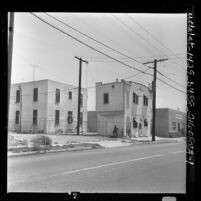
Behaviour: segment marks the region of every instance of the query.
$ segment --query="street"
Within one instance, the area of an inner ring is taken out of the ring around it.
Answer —
[[[185,155],[185,141],[181,142],[133,145],[129,146],[81,151],[44,154],[27,156],[8,157],[8,192],[68,192],[75,191],[96,193],[94,192],[105,193],[185,193],[186,180]]]

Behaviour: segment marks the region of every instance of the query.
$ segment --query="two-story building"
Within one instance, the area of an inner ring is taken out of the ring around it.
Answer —
[[[102,82],[96,83],[96,101],[97,123],[97,128],[98,134],[103,135],[112,136],[115,125],[118,127],[118,136],[125,136],[134,137],[145,136],[149,137],[151,134],[152,112],[152,93],[149,87],[143,85],[139,83],[129,81],[121,80],[119,83],[118,79],[116,82],[103,84]]]
[[[10,96],[9,119],[9,123],[8,128],[10,131],[14,131],[26,133],[36,133],[40,132],[45,133],[69,133],[76,132],[77,128],[77,119],[78,97],[78,88],[74,86],[59,82],[51,80],[44,80],[29,82],[13,84],[11,85]],[[80,113],[81,131],[86,132],[87,130],[87,89],[81,89],[81,108]]]

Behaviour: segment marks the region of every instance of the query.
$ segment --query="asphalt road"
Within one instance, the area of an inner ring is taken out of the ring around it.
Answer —
[[[174,142],[168,143],[134,145],[123,147],[90,150],[70,152],[66,152],[16,157],[8,157],[8,192],[70,192],[74,191],[96,193],[94,192],[107,193],[185,193],[186,187],[185,142]]]

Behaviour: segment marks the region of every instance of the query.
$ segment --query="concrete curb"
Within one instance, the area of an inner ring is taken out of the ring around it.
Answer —
[[[72,148],[60,149],[54,150],[38,151],[25,152],[17,153],[8,153],[7,156],[10,157],[24,156],[31,155],[44,154],[61,152],[65,152],[78,151],[85,150],[96,149],[105,148],[103,147],[99,147],[95,148],[91,147],[80,147],[78,148]]]

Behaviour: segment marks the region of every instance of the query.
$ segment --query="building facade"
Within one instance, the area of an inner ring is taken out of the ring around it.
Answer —
[[[186,136],[186,113],[180,111],[167,108],[159,108],[157,109],[156,110],[156,136],[161,137],[181,137]]]
[[[9,123],[8,128],[11,131],[26,133],[71,133],[77,131],[77,119],[78,97],[78,88],[74,86],[58,82],[51,80],[41,80],[39,81],[28,82],[22,83],[12,84],[10,91]],[[81,131],[86,133],[87,129],[87,89],[81,89],[81,111],[80,115],[81,123]]]
[[[119,83],[118,79],[116,82],[103,84],[100,82],[96,84],[96,101],[97,123],[97,130],[100,135],[112,136],[115,125],[118,127],[117,136],[125,136],[134,137],[145,136],[149,137],[151,134],[152,110],[152,94],[151,90],[147,87],[141,84],[134,82],[122,80]]]
[[[87,114],[87,128],[88,132],[97,132],[97,115],[96,111],[88,111]]]

